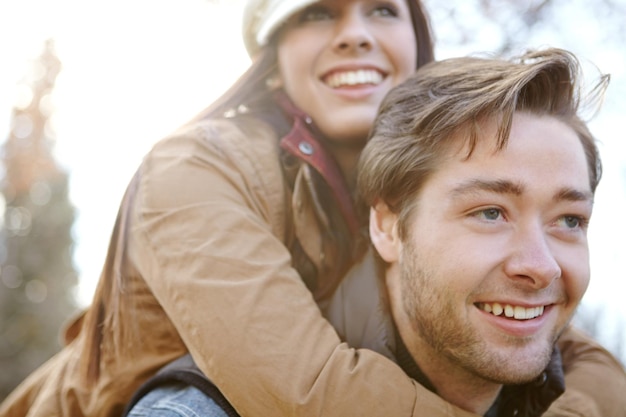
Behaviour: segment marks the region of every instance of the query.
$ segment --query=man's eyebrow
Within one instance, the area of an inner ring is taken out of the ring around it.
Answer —
[[[554,201],[586,201],[593,202],[594,198],[592,191],[583,191],[571,188],[564,188],[558,192],[554,197]]]
[[[507,194],[520,195],[523,193],[524,189],[523,185],[521,184],[506,180],[494,180],[472,179],[458,184],[452,191],[452,197],[459,197],[481,191],[484,191],[501,194]]]
[[[462,182],[452,189],[452,197],[455,198],[470,194],[477,192],[490,192],[500,194],[510,194],[518,196],[523,194],[525,187],[521,184],[506,180],[494,180],[473,179]],[[569,187],[565,187],[556,192],[553,198],[556,201],[586,201],[593,202],[594,197],[592,192],[588,190],[580,190]]]

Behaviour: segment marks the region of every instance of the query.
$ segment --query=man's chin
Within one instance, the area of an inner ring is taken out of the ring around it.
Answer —
[[[508,385],[517,385],[527,383],[536,380],[543,372],[546,368],[550,360],[551,354],[551,349],[548,353],[545,349],[539,352],[527,353],[520,355],[506,355],[498,360],[494,360],[491,366],[484,369],[481,373],[485,379],[501,384]]]

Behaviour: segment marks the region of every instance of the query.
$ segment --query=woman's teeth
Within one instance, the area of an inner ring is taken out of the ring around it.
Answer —
[[[488,313],[498,316],[504,315],[505,317],[520,320],[526,320],[535,318],[541,316],[544,312],[544,306],[527,308],[520,306],[512,306],[508,304],[503,305],[499,303],[479,303],[477,307]]]
[[[343,86],[352,86],[362,84],[368,84],[377,85],[381,83],[384,78],[382,74],[375,70],[358,70],[354,71],[338,72],[332,74],[325,79],[326,84],[333,88],[337,88]]]

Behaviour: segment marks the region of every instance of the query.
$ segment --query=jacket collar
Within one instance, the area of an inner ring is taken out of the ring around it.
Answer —
[[[320,140],[323,136],[318,130],[309,116],[298,108],[293,103],[283,91],[279,90],[275,94],[275,100],[287,115],[292,118],[293,122],[291,129],[279,142],[282,149],[313,167],[324,179],[329,185],[352,235],[357,236],[359,232],[359,223],[352,198],[352,194],[336,161]]]

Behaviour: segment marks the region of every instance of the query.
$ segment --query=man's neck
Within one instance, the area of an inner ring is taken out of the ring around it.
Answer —
[[[496,384],[475,376],[451,361],[440,353],[434,352],[430,347],[422,346],[419,341],[411,340],[411,335],[405,335],[406,345],[402,340],[402,334],[397,336],[398,358],[401,365],[409,375],[427,388],[437,393],[440,397],[462,409],[484,416],[496,400],[502,388],[502,384]]]

